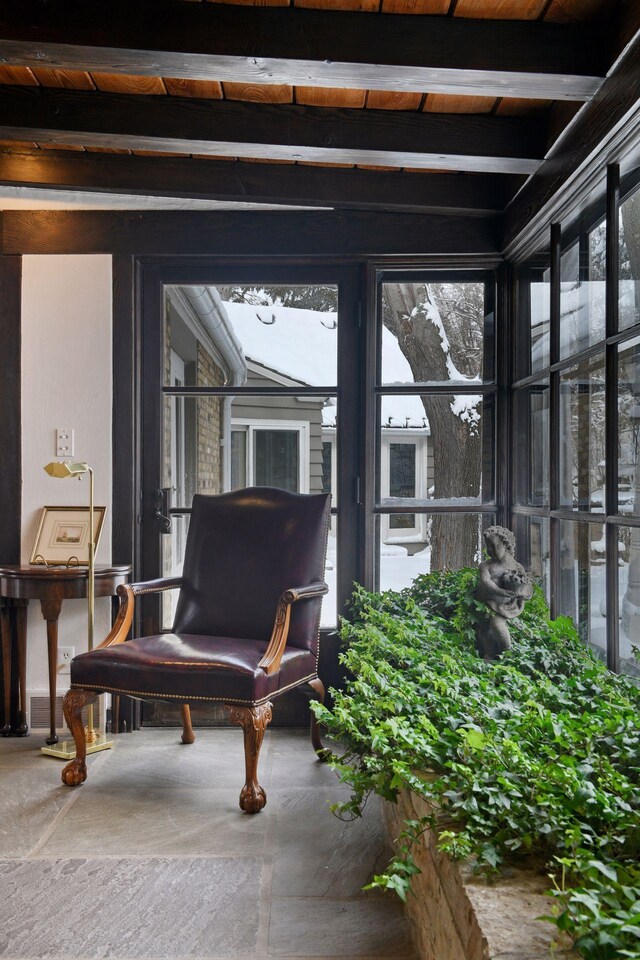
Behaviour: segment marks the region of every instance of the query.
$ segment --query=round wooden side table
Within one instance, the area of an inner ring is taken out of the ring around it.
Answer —
[[[72,567],[28,565],[0,565],[0,597],[3,601],[0,616],[0,629],[2,644],[4,687],[4,726],[0,727],[0,735],[27,736],[29,731],[26,719],[26,683],[27,609],[29,600],[39,600],[43,617],[47,626],[50,711],[50,734],[46,741],[49,746],[58,742],[55,723],[58,634],[58,621],[63,601],[67,599],[81,599],[87,597],[88,571],[86,567]],[[115,596],[118,585],[128,582],[131,572],[130,565],[95,565],[95,597]],[[12,730],[10,718],[12,625],[15,632],[18,652],[19,704],[17,726]]]

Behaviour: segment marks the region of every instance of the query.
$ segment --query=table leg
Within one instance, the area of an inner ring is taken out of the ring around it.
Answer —
[[[29,735],[29,729],[26,720],[26,672],[27,614],[28,600],[18,599],[15,602],[15,617],[18,653],[19,683],[19,701],[18,724],[14,732],[16,736],[23,737]]]
[[[2,605],[0,612],[0,629],[2,646],[4,701],[4,724],[0,729],[0,735],[7,737],[11,735],[10,711],[11,689],[11,653],[12,635],[9,608],[6,600]]]
[[[49,682],[50,726],[50,733],[46,740],[47,745],[55,745],[59,739],[56,732],[55,712],[57,689],[58,643],[58,621],[61,610],[62,600],[41,600],[42,615],[46,622],[47,634]]]

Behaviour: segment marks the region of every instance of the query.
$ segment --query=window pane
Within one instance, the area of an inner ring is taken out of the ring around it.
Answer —
[[[549,500],[549,386],[546,380],[538,384],[518,390],[515,394],[514,465],[516,476],[516,494],[518,503],[533,506],[547,505]]]
[[[605,449],[604,360],[599,356],[574,366],[562,375],[560,385],[559,431],[560,435],[560,506],[581,510],[604,511]]]
[[[464,514],[418,514],[422,535],[421,540],[400,542],[386,536],[388,516],[382,515],[378,517],[378,558],[379,590],[399,590],[410,585],[416,576],[433,570],[446,569],[455,570],[479,562],[482,548],[481,539],[482,530],[496,522],[494,515]]]
[[[640,479],[637,469],[640,422],[640,339],[636,339],[619,349],[618,374],[618,513],[640,516],[640,490],[638,486]]]
[[[514,520],[514,530],[516,537],[516,558],[525,568],[531,572],[535,582],[541,586],[548,601],[550,597],[550,557],[549,534],[549,520],[545,518],[516,516]]]
[[[379,437],[380,467],[380,503],[385,506],[411,506],[414,500],[449,499],[478,503],[484,491],[485,500],[492,497],[492,464],[493,442],[491,424],[483,429],[483,408],[487,407],[491,414],[492,403],[485,403],[480,395],[432,395],[385,395],[381,399],[381,425]]]
[[[605,334],[605,264],[606,228],[603,222],[585,238],[584,247],[579,239],[563,254],[561,261],[560,354],[561,358],[568,357],[585,349],[603,339]]]
[[[568,521],[560,521],[560,575],[559,612],[573,619],[582,639],[604,659],[606,659],[606,593],[604,524],[583,523]]]
[[[479,282],[427,283],[383,283],[382,288],[382,384],[482,380],[485,343],[485,284]]]
[[[269,430],[256,428],[253,433],[254,441],[255,485],[260,486],[276,487],[293,492],[300,492],[299,468],[300,464],[300,451],[299,432],[286,430]]]
[[[619,638],[620,672],[640,678],[640,661],[633,648],[640,648],[640,529],[633,527],[619,527],[618,532],[618,556],[620,615]]]
[[[337,326],[338,286],[269,286],[251,287],[236,285],[185,286],[165,286],[165,385],[208,386],[324,385],[337,383]]]
[[[334,514],[331,518],[330,529],[327,544],[327,554],[324,578],[329,588],[329,592],[323,598],[321,617],[321,628],[332,628],[337,626],[337,602],[336,593],[337,571],[337,532],[338,520]]]
[[[531,374],[547,368],[550,362],[550,270],[548,269],[532,271],[529,292]]]
[[[337,408],[335,398],[243,396],[239,394],[232,398],[211,396],[165,397],[164,475],[163,486],[171,488],[173,508],[190,508],[194,493],[216,494],[246,486],[267,485],[304,493],[321,493],[325,487],[324,464],[324,442],[335,444]]]
[[[171,519],[171,529],[170,533],[161,537],[161,549],[162,577],[178,577],[182,575],[184,559],[184,553],[189,525],[190,517],[188,514],[183,516],[173,515]],[[160,596],[161,602],[161,629],[171,629],[173,622],[178,596],[178,590],[164,591]]]
[[[640,322],[640,190],[636,190],[620,207],[619,238],[619,328],[623,330]]]
[[[231,431],[231,490],[241,489],[247,485],[247,441],[248,431],[245,429]]]
[[[391,443],[389,451],[390,467],[390,497],[416,497],[416,443]],[[389,524],[392,529],[400,529],[413,528],[415,524],[415,514],[396,514],[389,517]]]

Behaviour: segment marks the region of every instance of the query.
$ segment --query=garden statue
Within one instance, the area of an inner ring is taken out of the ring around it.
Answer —
[[[487,660],[493,660],[511,647],[508,620],[516,618],[523,612],[526,600],[532,598],[533,590],[531,579],[522,566],[515,559],[515,536],[509,529],[499,526],[492,526],[485,530],[484,539],[489,558],[480,564],[478,585],[476,589],[476,597],[485,603],[492,613],[487,621],[478,628],[476,638],[478,652]]]

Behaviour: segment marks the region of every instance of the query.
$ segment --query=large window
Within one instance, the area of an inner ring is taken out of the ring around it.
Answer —
[[[520,555],[548,592],[553,613],[573,617],[581,637],[614,668],[640,676],[633,648],[640,645],[640,479],[637,468],[640,425],[640,192],[631,182],[619,184],[617,166],[608,171],[610,189],[606,218],[603,200],[595,201],[579,221],[551,227],[549,248],[518,269],[517,353],[514,360],[513,431],[514,526]]]
[[[376,578],[381,589],[406,587],[416,575],[436,569],[454,569],[477,562],[480,556],[482,527],[494,519],[494,419],[496,387],[494,377],[494,278],[481,273],[441,273],[385,271],[378,278],[377,377],[375,387],[377,426],[375,502],[376,528]]]
[[[333,493],[336,480],[337,442],[337,384],[339,289],[337,284],[282,285],[247,283],[221,283],[165,286],[164,337],[163,488],[168,489],[173,526],[163,545],[163,574],[176,575],[181,572],[191,499],[195,493],[216,494],[248,486],[270,486],[297,493]],[[323,626],[336,625],[336,520],[332,524],[327,577],[332,592],[323,605]],[[165,623],[171,620],[168,596]]]

